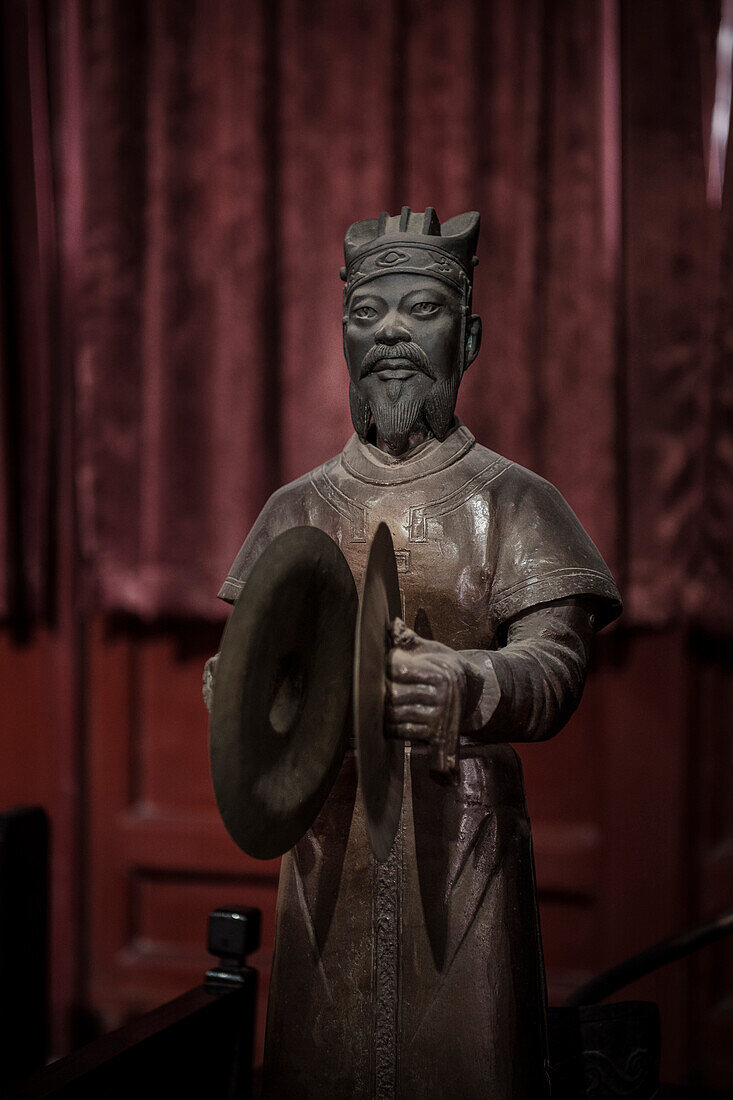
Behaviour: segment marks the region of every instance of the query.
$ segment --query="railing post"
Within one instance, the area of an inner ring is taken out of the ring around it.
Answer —
[[[22,807],[0,814],[0,989],[0,1034],[2,1038],[2,1057],[0,1061],[0,1090],[44,1065],[47,1052],[48,1000],[48,819],[40,807]]]
[[[247,957],[257,950],[260,944],[260,910],[248,907],[227,907],[214,910],[210,915],[208,921],[208,951],[219,959],[218,964],[206,972],[206,985],[213,986],[244,984],[252,971],[246,964]]]

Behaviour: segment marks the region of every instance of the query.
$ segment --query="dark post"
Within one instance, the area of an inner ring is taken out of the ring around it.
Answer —
[[[206,985],[211,986],[244,984],[252,970],[246,966],[246,959],[260,947],[260,910],[248,907],[228,907],[214,910],[210,915],[208,921],[208,937],[207,944],[209,953],[219,958],[219,964],[206,972]]]
[[[48,1006],[47,1002],[48,922],[48,822],[44,811],[37,807],[22,807],[0,814],[0,1087],[9,1085],[43,1066],[47,1055]]]

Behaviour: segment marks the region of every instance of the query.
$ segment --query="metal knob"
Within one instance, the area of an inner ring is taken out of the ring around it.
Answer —
[[[242,984],[248,971],[246,963],[247,957],[259,948],[260,942],[261,915],[259,909],[248,907],[227,907],[214,910],[208,917],[208,951],[219,959],[219,964],[206,972],[206,984],[222,985]]]

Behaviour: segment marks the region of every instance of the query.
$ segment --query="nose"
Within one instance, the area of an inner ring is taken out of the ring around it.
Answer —
[[[384,319],[383,323],[375,334],[375,339],[376,343],[388,345],[393,345],[403,341],[408,343],[411,339],[411,334],[400,317],[393,311],[388,314]]]

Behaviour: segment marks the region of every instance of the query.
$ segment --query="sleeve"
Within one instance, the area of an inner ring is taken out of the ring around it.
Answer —
[[[224,601],[233,604],[241,592],[250,573],[257,559],[277,535],[289,528],[303,523],[302,508],[297,507],[297,498],[293,491],[293,485],[287,485],[275,492],[268,500],[254,524],[238,553],[218,593],[218,597]]]
[[[228,603],[233,604],[241,592],[256,561],[273,539],[284,530],[303,522],[301,511],[294,504],[292,486],[284,486],[269,498],[239,551],[218,593],[218,597]],[[206,662],[203,674],[203,698],[208,711],[212,709],[214,685],[219,656],[218,652]]]
[[[573,596],[586,597],[593,603],[597,629],[601,629],[620,614],[622,605],[616,585],[601,555],[564,498],[550,483],[521,467],[514,465],[499,479],[490,558],[494,563],[490,608],[496,629],[532,607]]]
[[[520,742],[541,741],[550,738],[564,726],[580,702],[585,681],[595,626],[594,614],[587,600],[571,598],[524,612],[510,624],[507,634],[507,645],[496,651],[464,651],[463,655],[474,673],[478,698],[462,732],[487,742]]]

